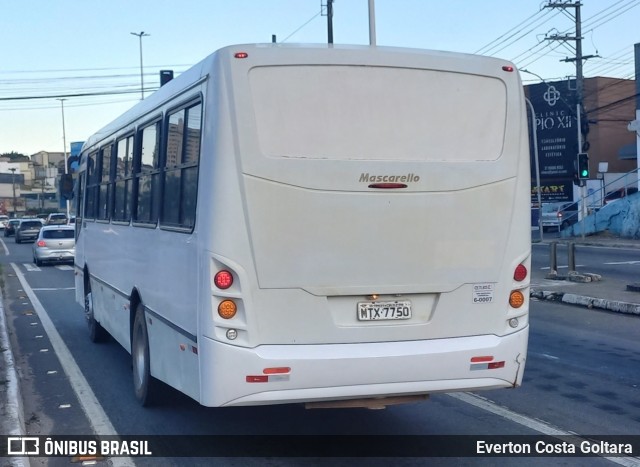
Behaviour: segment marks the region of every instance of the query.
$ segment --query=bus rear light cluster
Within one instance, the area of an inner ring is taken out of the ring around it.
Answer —
[[[509,296],[509,305],[513,308],[519,308],[523,306],[525,302],[525,297],[522,291],[518,290],[512,290]],[[516,282],[521,282],[525,280],[528,276],[528,271],[526,266],[521,263],[516,267],[514,271],[513,278]]]

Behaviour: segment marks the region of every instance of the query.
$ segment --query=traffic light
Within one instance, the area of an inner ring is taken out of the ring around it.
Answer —
[[[578,178],[582,180],[589,179],[589,161],[587,153],[578,153],[578,164],[577,162],[578,169]]]

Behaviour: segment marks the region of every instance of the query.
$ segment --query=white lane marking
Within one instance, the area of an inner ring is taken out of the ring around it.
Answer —
[[[471,405],[501,417],[530,429],[549,436],[558,437],[571,437],[573,442],[589,441],[575,434],[553,426],[547,422],[540,420],[531,418],[513,411],[505,407],[500,406],[485,398],[471,393],[449,393],[448,395],[453,398]],[[640,467],[640,459],[633,457],[607,457],[603,455],[601,457],[617,464],[629,467]]]
[[[568,265],[561,265],[556,267],[559,269],[565,269],[569,267]],[[541,267],[540,270],[550,270],[550,267]],[[581,267],[585,267],[585,265],[577,265],[575,266],[576,268]]]
[[[608,262],[602,264],[609,265],[631,265],[640,264],[640,261],[624,261],[620,262]]]
[[[40,271],[42,270],[37,266],[31,263],[23,263],[24,268],[29,272]]]
[[[37,314],[66,375],[96,435],[118,435],[104,410],[101,406],[91,388],[54,325],[46,311],[29,285],[16,263],[11,264],[23,288],[30,300]],[[114,467],[130,467],[135,466],[133,459],[129,457],[113,457],[109,459]]]
[[[60,291],[71,290],[75,290],[75,287],[68,287],[64,288],[34,288],[31,290],[36,291]]]
[[[534,355],[542,357],[547,359],[554,360],[559,360],[560,358],[556,356],[551,355],[542,353],[529,352],[530,355]]]

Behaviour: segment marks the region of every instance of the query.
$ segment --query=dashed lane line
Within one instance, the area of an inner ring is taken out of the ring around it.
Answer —
[[[88,419],[96,435],[109,435],[118,436],[116,431],[74,359],[55,327],[48,314],[29,285],[20,269],[15,263],[10,263],[39,318],[55,352]],[[131,457],[111,457],[110,461],[113,467],[132,467],[136,465]]]

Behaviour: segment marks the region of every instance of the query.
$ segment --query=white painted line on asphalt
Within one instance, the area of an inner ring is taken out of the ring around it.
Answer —
[[[552,360],[558,360],[561,358],[552,355],[541,353],[529,352],[530,355],[533,355],[540,356],[540,357]]]
[[[589,441],[574,433],[563,430],[541,420],[533,419],[501,406],[483,397],[470,393],[449,393],[448,395],[453,398],[499,416],[508,420],[545,435],[564,438],[569,437],[575,442]],[[602,455],[601,457],[617,464],[629,467],[640,467],[640,459],[633,457],[609,457]]]
[[[31,263],[23,263],[23,265],[28,272],[42,271],[41,270],[38,266],[37,266]]]
[[[31,288],[16,263],[10,263],[16,275],[30,300],[39,318],[66,375],[96,435],[117,435],[116,431],[74,359],[55,327],[48,314]],[[135,466],[133,459],[128,457],[113,457],[109,459],[113,467],[128,467]]]
[[[0,239],[0,241],[2,245],[4,252],[5,255],[8,256],[10,254],[8,248],[5,243],[4,240]]]
[[[602,264],[609,265],[631,265],[640,264],[640,261],[625,261],[621,262],[608,262]]]
[[[559,269],[565,269],[569,267],[568,265],[561,265],[556,267]],[[540,270],[550,270],[550,267],[546,266],[548,267],[541,267]],[[576,269],[578,267],[584,267],[587,265],[576,265]]]
[[[75,287],[68,287],[64,288],[34,288],[31,290],[36,291],[56,291],[71,290],[75,290]]]

